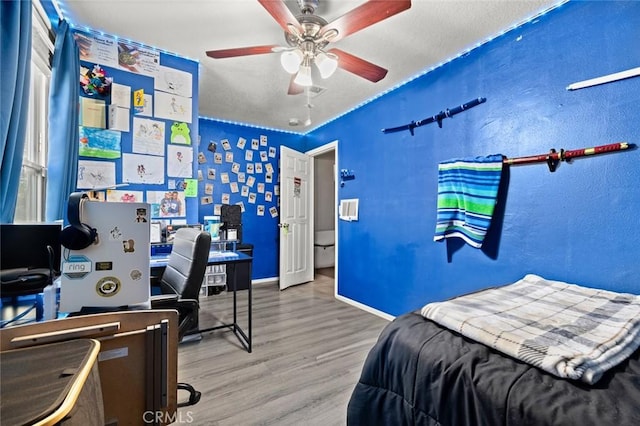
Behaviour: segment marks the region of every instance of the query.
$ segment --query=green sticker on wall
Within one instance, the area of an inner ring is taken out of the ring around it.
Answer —
[[[186,179],[184,180],[185,186],[184,193],[185,197],[197,197],[198,181],[197,179]]]

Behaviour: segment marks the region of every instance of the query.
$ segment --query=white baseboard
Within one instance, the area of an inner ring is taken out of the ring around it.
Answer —
[[[396,317],[386,313],[373,308],[340,295],[335,294],[336,299],[353,306],[370,313],[380,317],[387,320],[392,321]]]
[[[276,283],[280,280],[279,279],[278,277],[269,277],[267,278],[257,279],[253,279],[252,282],[252,286],[255,285],[259,285]]]

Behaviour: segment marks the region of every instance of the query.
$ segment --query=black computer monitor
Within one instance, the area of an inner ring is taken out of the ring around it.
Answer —
[[[37,224],[0,224],[0,270],[19,268],[43,268],[50,269],[50,261],[56,274],[60,272],[61,250],[60,236],[61,230],[61,224],[48,224],[41,223]],[[52,246],[54,255],[51,261],[47,246]]]

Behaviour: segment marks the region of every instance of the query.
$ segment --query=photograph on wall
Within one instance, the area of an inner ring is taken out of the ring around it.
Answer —
[[[167,175],[173,177],[180,177],[191,178],[193,171],[193,149],[189,147],[177,145],[167,145]]]
[[[265,201],[267,202],[271,202],[272,200],[272,192],[270,191],[266,191],[264,194]]]
[[[254,183],[255,183],[256,179],[254,176],[250,176],[247,178],[247,182],[246,182],[249,187],[253,187]]]
[[[244,149],[246,144],[246,139],[242,137],[239,137],[237,144],[237,147],[240,149]]]
[[[226,172],[224,172],[220,174],[220,179],[222,183],[227,184],[228,184],[230,180],[229,179],[229,174]]]
[[[257,208],[257,216],[264,216],[265,208],[265,206],[263,205],[258,205]]]
[[[269,210],[270,213],[272,218],[274,218],[278,216],[278,211],[276,207],[274,206],[275,207],[271,207]]]
[[[231,148],[232,148],[228,139],[227,139],[220,140],[224,150],[227,151],[231,150]]]
[[[155,155],[160,156],[164,156],[165,124],[163,121],[134,117],[133,120],[132,150],[134,153]]]
[[[123,182],[132,183],[155,184],[164,184],[165,180],[164,165],[164,157],[125,153],[122,157],[122,166]]]
[[[239,205],[241,209],[241,212],[244,213],[245,211],[245,207],[244,202],[240,201],[238,202],[236,202],[235,205]]]
[[[177,95],[158,91],[154,91],[155,105],[155,116],[158,118],[162,118],[170,120],[180,121],[188,123],[192,123],[192,98],[188,98]]]
[[[253,151],[249,150],[245,151],[245,160],[248,161],[252,161],[253,159]]]
[[[78,156],[111,159],[121,158],[121,133],[116,131],[79,126],[79,149]]]
[[[241,189],[241,196],[246,197],[248,197],[249,193],[249,187],[245,185],[243,185]]]
[[[172,68],[162,66],[158,66],[158,71],[154,79],[154,89],[188,98],[192,98],[192,74]]]
[[[183,191],[146,191],[146,202],[151,204],[152,218],[161,218],[182,217],[186,215],[185,202],[185,196]]]
[[[272,158],[275,158],[276,156],[276,148],[274,147],[270,147],[268,152],[268,156]]]
[[[106,200],[109,202],[143,202],[143,191],[131,191],[111,189],[107,189],[107,195]]]
[[[246,174],[243,172],[238,172],[237,174],[237,178],[238,182],[243,183],[246,181]]]
[[[115,175],[115,162],[80,160],[78,162],[78,171],[77,188],[82,189],[107,188],[105,187],[115,186],[116,182]]]
[[[260,146],[267,146],[268,142],[268,139],[266,135],[261,135],[260,138]]]
[[[256,150],[260,149],[259,148],[259,140],[257,139],[252,139],[251,148],[251,149]]]
[[[239,192],[238,182],[231,182],[230,185],[230,189],[232,193],[235,193]]]

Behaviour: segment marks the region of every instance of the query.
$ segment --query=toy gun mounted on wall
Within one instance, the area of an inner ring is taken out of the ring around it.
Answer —
[[[569,162],[574,158],[620,151],[635,147],[635,145],[624,142],[620,142],[611,144],[565,151],[563,148],[558,152],[552,148],[548,154],[544,154],[529,156],[503,159],[503,164],[512,165],[518,165],[545,162],[548,165],[550,172],[554,172],[561,161]]]
[[[401,126],[390,128],[382,129],[382,133],[391,133],[405,130],[409,130],[412,136],[414,135],[414,128],[436,122],[441,129],[442,127],[442,121],[446,118],[451,117],[461,112],[469,109],[485,102],[486,98],[479,97],[481,98],[474,99],[466,103],[456,107],[442,111],[437,114],[419,121],[411,121],[411,123]]]

